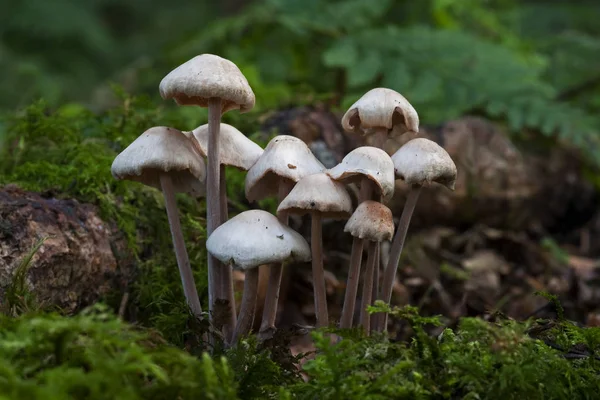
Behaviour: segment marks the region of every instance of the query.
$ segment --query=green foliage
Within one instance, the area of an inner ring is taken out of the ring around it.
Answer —
[[[34,314],[25,315],[17,319],[0,315],[0,399],[58,400],[67,399],[237,399],[234,375],[225,358],[212,359],[205,354],[198,359],[167,344],[155,334],[142,332],[128,326],[106,311],[106,307],[96,306],[68,319],[55,314],[38,315]]]

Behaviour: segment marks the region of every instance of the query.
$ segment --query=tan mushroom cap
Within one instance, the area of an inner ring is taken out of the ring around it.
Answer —
[[[305,239],[297,232],[287,226],[281,224],[275,216],[266,211],[260,210],[251,210],[240,213],[217,228],[209,237],[206,243],[207,250],[215,257],[225,264],[244,270],[254,268],[264,264],[279,263],[289,261],[307,262],[311,260],[311,250]]]
[[[334,180],[346,183],[359,182],[363,179],[368,179],[374,182],[379,195],[383,196],[385,201],[393,197],[394,189],[394,165],[389,155],[384,151],[378,148],[369,146],[363,146],[355,149],[346,155],[343,159],[341,163],[326,172]]]
[[[408,185],[422,185],[434,182],[441,184],[454,191],[457,173],[457,169],[455,164],[445,149],[429,139],[421,138],[417,138],[409,141],[400,148],[392,157],[396,175],[399,179],[403,179]]]
[[[375,201],[367,200],[360,204],[345,225],[344,232],[349,232],[352,236],[371,241],[381,242],[382,241],[388,241],[392,239],[394,232],[393,216],[391,210],[383,204]]]
[[[376,88],[367,92],[348,109],[342,119],[343,128],[347,131],[356,131],[368,134],[375,128],[385,128],[389,131],[395,127],[397,132],[402,133],[409,131],[419,132],[419,118],[416,111],[406,98],[399,93],[393,90],[385,88]]]
[[[220,163],[224,165],[232,166],[245,171],[249,170],[256,162],[262,154],[263,150],[258,144],[247,138],[244,134],[234,127],[225,123],[221,123],[219,136],[220,146]],[[208,153],[208,124],[204,124],[189,132],[183,132],[187,135],[192,134],[200,145],[200,149],[205,157]]]
[[[208,107],[208,100],[212,97],[222,98],[222,113],[236,109],[243,113],[252,109],[255,104],[255,96],[246,78],[234,63],[221,57],[211,54],[202,54],[191,59],[173,70],[162,79],[159,86],[161,96],[165,99],[173,98],[178,105],[197,105],[203,107]]]
[[[326,169],[321,162],[317,159],[306,144],[296,136],[280,135],[273,138],[266,147],[263,154],[249,170],[245,180],[245,194],[249,201],[260,200],[277,194],[279,185],[282,179],[287,179],[295,183],[305,176],[322,172]]]
[[[280,204],[276,213],[284,213],[302,215],[308,213],[319,213],[323,218],[343,219],[348,218],[352,212],[352,203],[351,198],[344,185],[331,179],[326,173],[318,173],[317,174],[309,175],[299,180],[292,190]]]
[[[198,197],[205,195],[205,187],[206,169],[203,161],[193,149],[193,145],[189,138],[177,129],[160,126],[151,128],[146,131],[136,139],[116,157],[111,166],[111,172],[114,178],[137,181],[149,186],[161,189],[160,174],[167,173],[171,176],[175,192],[188,193]]]

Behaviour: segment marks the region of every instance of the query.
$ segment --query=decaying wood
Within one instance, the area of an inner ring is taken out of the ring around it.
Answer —
[[[21,190],[10,186],[0,188],[0,301],[3,301],[5,291],[12,283],[15,270],[40,239],[48,237],[33,257],[28,269],[26,281],[29,288],[42,304],[55,305],[67,312],[71,312],[83,306],[93,303],[111,290],[119,288],[120,280],[131,273],[132,267],[131,257],[126,248],[125,242],[113,226],[100,219],[94,206],[80,203],[74,200],[61,200]]]

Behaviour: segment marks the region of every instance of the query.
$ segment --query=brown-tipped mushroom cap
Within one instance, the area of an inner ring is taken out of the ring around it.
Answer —
[[[392,239],[394,231],[393,215],[390,209],[381,203],[371,200],[367,200],[360,204],[345,225],[344,231],[349,232],[352,236],[371,241],[381,242],[382,241],[388,241]]]
[[[243,113],[253,108],[255,103],[255,96],[246,78],[234,63],[221,57],[211,54],[202,54],[191,59],[173,70],[161,80],[159,87],[161,96],[165,99],[173,98],[178,105],[197,105],[203,107],[208,107],[208,100],[212,97],[222,99],[222,113],[236,109]]]
[[[219,136],[220,146],[220,163],[224,165],[232,166],[245,171],[249,170],[256,162],[262,154],[263,150],[258,144],[247,138],[244,134],[234,127],[228,124],[221,123]],[[208,134],[209,128],[208,124],[204,124],[195,129],[191,132],[183,132],[187,135],[192,134],[198,142],[205,157],[208,152]]]
[[[112,176],[118,179],[123,179],[137,181],[149,186],[161,189],[160,174],[167,173],[171,175],[175,192],[183,192],[202,197],[205,193],[205,186],[204,182],[206,175],[204,162],[194,150],[193,145],[189,138],[177,129],[159,126],[151,128],[146,131],[136,139],[115,158],[111,167]]]
[[[375,183],[378,194],[383,195],[385,201],[393,197],[394,189],[394,165],[389,155],[381,149],[369,146],[363,146],[353,150],[344,157],[341,163],[326,172],[333,179],[344,183],[359,182],[365,178],[370,180]]]
[[[455,164],[447,152],[443,148],[433,141],[423,138],[417,138],[409,141],[400,148],[392,157],[396,176],[411,185],[415,184],[420,185],[433,182],[441,184],[454,191],[454,189],[457,173],[457,169]]]
[[[316,212],[325,218],[343,219],[349,217],[352,211],[352,201],[344,185],[331,179],[326,173],[319,173],[317,174],[309,175],[299,180],[287,197],[282,201],[277,210],[277,213],[285,213],[301,215]]]
[[[277,193],[281,179],[287,179],[295,183],[305,176],[325,171],[325,167],[314,155],[303,141],[297,137],[285,135],[280,135],[273,138],[266,147],[263,154],[249,170],[245,180],[245,193],[248,200],[251,201],[260,200]]]
[[[366,134],[370,133],[373,128],[385,128],[390,130],[397,126],[400,130],[400,133],[411,131],[418,132],[419,128],[419,118],[417,112],[409,102],[399,93],[393,90],[385,88],[376,88],[367,92],[348,109],[342,119],[343,128],[347,131],[361,131]]]
[[[273,215],[262,210],[249,210],[239,214],[218,227],[209,237],[206,243],[207,250],[215,257],[226,264],[243,270],[257,267],[262,264],[279,263],[289,261],[307,262],[311,260],[311,251],[307,242],[299,233],[284,225]]]

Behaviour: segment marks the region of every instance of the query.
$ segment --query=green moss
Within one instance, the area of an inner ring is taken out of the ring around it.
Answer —
[[[0,317],[0,399],[58,400],[67,399],[157,399],[177,398],[182,399],[236,399],[237,385],[231,368],[225,359],[218,358],[213,360],[206,355],[196,358],[167,344],[157,335],[135,329],[118,320],[102,306],[95,306],[74,317],[67,318],[54,314],[29,314],[18,318]]]

